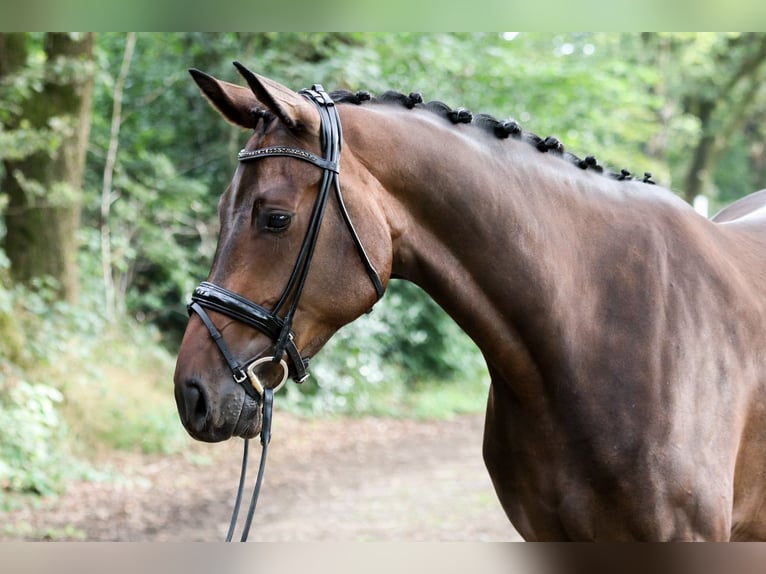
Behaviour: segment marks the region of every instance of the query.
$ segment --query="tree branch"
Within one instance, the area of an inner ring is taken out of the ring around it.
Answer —
[[[112,271],[111,237],[109,220],[111,207],[113,202],[112,185],[119,144],[119,136],[121,124],[122,105],[124,86],[129,70],[134,51],[137,35],[133,32],[127,33],[121,68],[115,83],[109,145],[105,163],[101,196],[100,215],[101,260],[105,294],[105,307],[108,319],[114,319],[116,310],[114,282]]]

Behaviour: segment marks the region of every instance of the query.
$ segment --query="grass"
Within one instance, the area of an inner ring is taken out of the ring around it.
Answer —
[[[60,370],[56,375],[62,379],[65,398],[63,411],[75,441],[85,448],[100,446],[121,450],[139,450],[145,453],[171,454],[179,451],[186,443],[186,436],[177,415],[172,389],[173,357],[161,347],[157,335],[147,328],[134,326],[130,332],[113,330],[108,331],[91,353],[88,367],[80,370],[67,369],[71,374],[67,376]],[[78,357],[68,358],[70,363]]]
[[[357,399],[353,408],[346,413],[356,416],[372,416],[415,419],[420,420],[440,420],[449,419],[462,414],[470,414],[483,412],[486,406],[488,381],[478,378],[447,381],[437,381],[429,380],[413,383],[397,382],[372,388]]]
[[[318,390],[310,391],[308,400],[294,387],[286,387],[285,398],[281,398],[280,405],[287,410],[303,416],[320,416],[336,415],[385,417],[424,420],[446,420],[462,414],[474,414],[485,412],[489,383],[488,375],[478,371],[474,376],[460,379],[444,380],[426,380],[412,383],[396,378],[375,384],[363,381],[355,383],[355,392],[340,395],[336,388],[322,389],[320,384]],[[305,383],[317,387],[317,381]]]
[[[452,417],[456,415],[481,413],[485,411],[486,407],[489,384],[488,380],[477,379],[472,381],[460,381],[447,384],[425,383],[414,394],[411,401],[411,411],[414,417],[423,419]]]
[[[26,522],[14,524],[7,524],[3,525],[1,533],[5,536],[18,539],[54,541],[74,541],[85,540],[87,536],[85,531],[72,525],[67,525],[61,528],[56,528],[50,527],[43,530],[36,530],[33,526]]]

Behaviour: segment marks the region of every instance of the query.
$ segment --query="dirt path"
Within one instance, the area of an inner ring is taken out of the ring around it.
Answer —
[[[519,539],[499,505],[481,458],[482,415],[465,416],[450,421],[428,422],[386,419],[302,420],[283,413],[276,413],[266,476],[250,539],[260,541],[499,541]],[[178,541],[221,541],[225,536],[238,478],[242,441],[211,445],[190,442],[184,455],[162,457],[131,454],[111,455],[101,466],[118,470],[121,478],[73,485],[66,494],[35,509],[22,509],[3,515],[0,540],[58,539],[63,540]],[[257,455],[250,464],[250,485],[257,469]],[[260,447],[253,441],[254,455]]]

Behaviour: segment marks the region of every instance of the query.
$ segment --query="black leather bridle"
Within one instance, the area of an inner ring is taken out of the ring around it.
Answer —
[[[257,385],[248,374],[248,368],[256,359],[242,363],[230,352],[220,333],[206,313],[206,309],[226,315],[264,333],[275,342],[273,361],[279,363],[286,352],[288,358],[290,376],[299,384],[308,377],[308,359],[302,357],[295,344],[292,324],[308,274],[330,192],[334,192],[340,212],[367,273],[373,284],[378,300],[384,295],[384,288],[376,269],[371,262],[352,223],[343,200],[339,179],[339,164],[342,134],[340,119],[333,101],[320,85],[316,84],[309,90],[302,90],[301,94],[315,104],[320,114],[323,158],[305,150],[284,146],[276,146],[239,152],[238,159],[243,163],[276,156],[291,157],[314,164],[323,170],[322,179],[306,233],[294,267],[283,293],[274,308],[270,310],[235,293],[209,282],[203,282],[194,290],[188,311],[199,315],[225,359],[235,380],[256,400],[261,396]],[[293,295],[286,313],[281,318],[280,313]]]
[[[308,377],[308,359],[303,357],[296,346],[292,327],[294,318],[306,281],[329,197],[333,190],[341,214],[365,269],[375,289],[378,300],[384,295],[384,288],[377,271],[371,262],[352,223],[343,200],[339,179],[342,133],[340,119],[334,102],[318,83],[300,93],[315,105],[320,115],[322,157],[302,149],[284,146],[275,146],[239,152],[238,160],[242,163],[273,157],[291,157],[314,164],[323,170],[322,178],[307,230],[294,267],[283,293],[274,308],[270,310],[231,291],[206,281],[201,283],[194,291],[188,309],[190,314],[196,313],[203,322],[228,365],[236,383],[242,385],[246,393],[262,405],[263,412],[261,438],[263,449],[258,476],[242,538],[246,541],[262,479],[270,433],[273,392],[290,376],[299,384]],[[208,309],[241,322],[265,334],[275,343],[274,352],[271,357],[254,358],[243,362],[239,361],[226,344],[221,333],[208,315]],[[261,379],[255,369],[265,363],[282,366],[283,375],[277,385],[269,387]],[[231,540],[240,504],[247,463],[248,443],[246,439],[239,487],[227,541]],[[286,307],[284,317],[279,314]],[[286,354],[289,365],[282,358]]]

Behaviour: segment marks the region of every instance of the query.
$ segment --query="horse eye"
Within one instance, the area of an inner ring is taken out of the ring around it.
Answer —
[[[270,231],[282,231],[286,229],[290,225],[291,221],[291,217],[289,214],[279,213],[273,213],[268,216],[267,222],[266,229]]]

